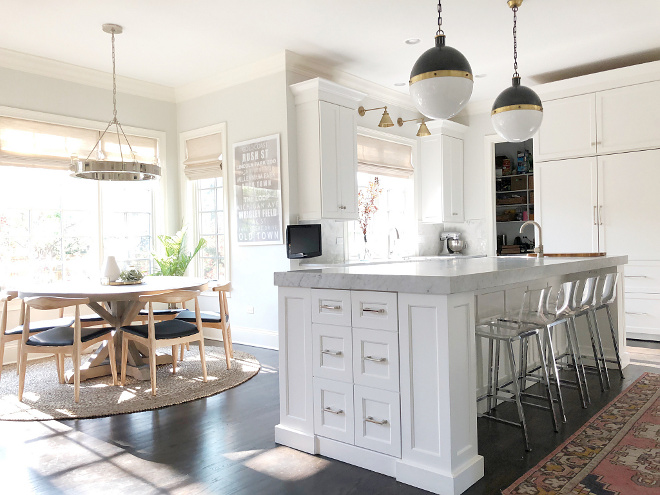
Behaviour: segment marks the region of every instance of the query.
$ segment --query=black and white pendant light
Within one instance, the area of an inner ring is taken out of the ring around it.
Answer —
[[[445,35],[442,29],[442,12],[441,1],[438,1],[438,29],[435,39],[435,46],[422,54],[412,68],[409,84],[410,94],[417,109],[426,116],[433,119],[447,119],[457,114],[467,103],[472,93],[473,83],[473,76],[471,67],[465,56],[460,51],[445,45]]]
[[[541,125],[543,117],[542,99],[531,89],[520,84],[521,79],[517,69],[517,11],[524,0],[508,0],[507,4],[513,10],[514,18],[513,30],[514,48],[514,72],[512,80],[512,86],[501,92],[493,104],[491,115],[492,124],[497,133],[509,142],[522,142],[527,140],[535,134]]]

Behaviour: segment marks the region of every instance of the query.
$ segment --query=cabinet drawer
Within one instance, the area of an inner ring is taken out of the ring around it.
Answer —
[[[399,392],[399,363],[398,334],[386,331],[355,328],[353,332],[353,371],[355,384]]]
[[[354,444],[354,419],[353,396],[353,385],[348,383],[334,381],[321,378],[314,378],[313,384],[314,388],[314,434],[351,444]]]
[[[312,289],[312,322],[316,323],[336,325],[351,326],[351,300],[350,291],[346,290],[338,290]]]
[[[660,340],[660,295],[654,294],[643,294],[639,293],[635,294],[625,293],[625,314],[626,330],[627,336],[635,338],[649,338],[655,340]]]
[[[400,415],[399,394],[393,392],[373,389],[355,385],[355,445],[396,457],[401,457],[401,436]]]
[[[656,265],[633,264],[629,264],[624,266],[625,292],[657,293],[660,293],[660,266]]]
[[[389,292],[359,291],[351,291],[352,325],[354,327],[385,330],[395,332],[398,330],[397,312],[397,294]]]
[[[352,383],[353,379],[352,364],[352,347],[351,328],[343,326],[312,324],[313,344],[313,376]]]

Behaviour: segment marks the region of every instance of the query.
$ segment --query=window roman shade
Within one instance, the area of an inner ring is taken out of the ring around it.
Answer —
[[[216,133],[208,135],[185,140],[186,156],[184,163],[184,173],[189,180],[193,180],[220,177],[222,174],[222,133]]]
[[[72,154],[82,158],[87,157],[98,141],[102,131],[97,130],[8,117],[0,117],[0,165],[4,165],[69,170]],[[138,160],[153,163],[157,156],[157,139],[135,136],[128,136],[129,140]],[[119,145],[116,134],[107,131],[100,146],[105,160],[120,160]],[[122,150],[125,160],[132,160],[126,141],[122,135]]]
[[[411,160],[412,150],[410,146],[393,142],[361,135],[357,136],[357,148],[358,172],[390,176],[395,177],[408,178],[412,176],[414,171]]]

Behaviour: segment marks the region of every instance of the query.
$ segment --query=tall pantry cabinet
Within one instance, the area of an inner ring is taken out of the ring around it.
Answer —
[[[660,341],[660,218],[657,213],[660,209],[660,99],[652,95],[660,94],[660,81],[646,83],[544,102],[544,122],[535,141],[537,218],[543,228],[545,252],[605,252],[611,255],[628,255],[629,263],[625,268],[626,337]]]

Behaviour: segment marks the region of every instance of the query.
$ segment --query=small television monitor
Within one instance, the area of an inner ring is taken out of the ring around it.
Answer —
[[[287,258],[292,259],[309,258],[321,256],[322,252],[321,229],[321,224],[302,224],[298,225],[288,225],[286,229]]]

